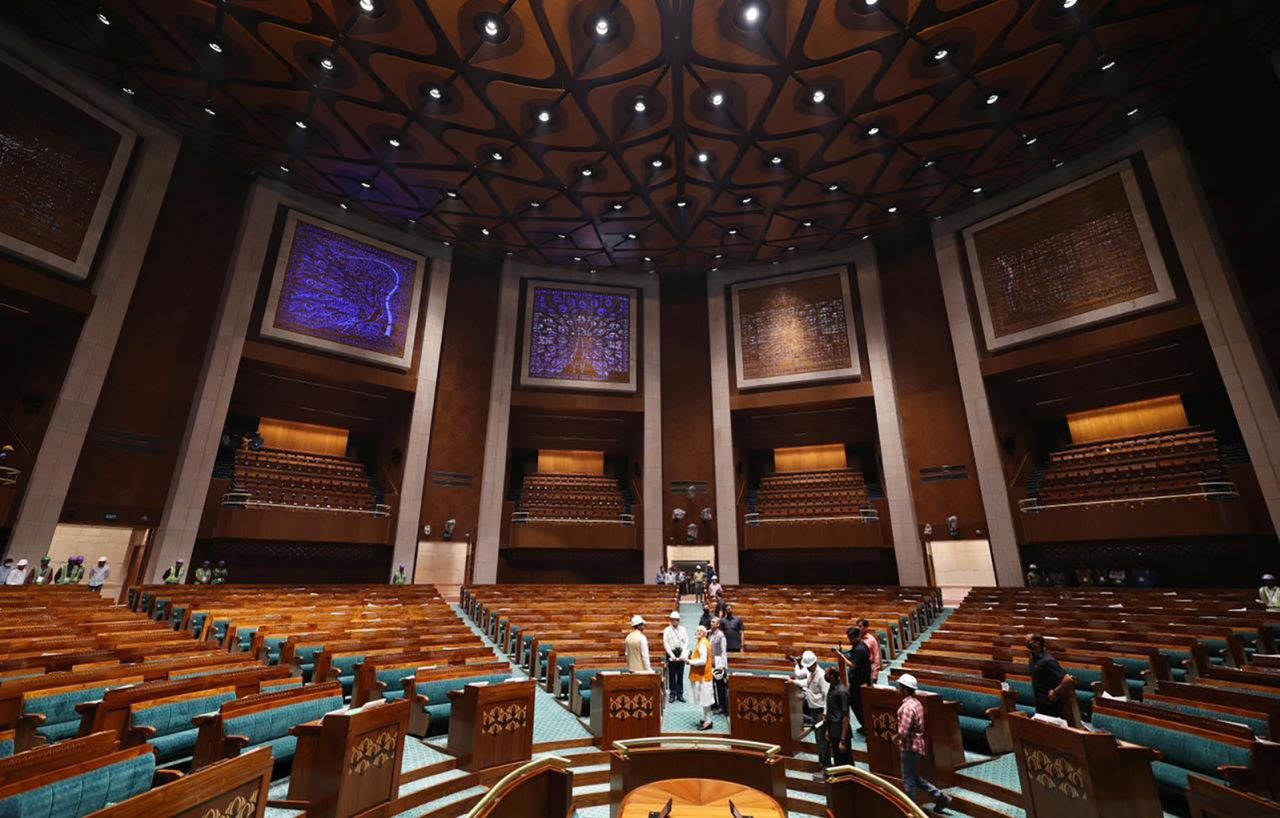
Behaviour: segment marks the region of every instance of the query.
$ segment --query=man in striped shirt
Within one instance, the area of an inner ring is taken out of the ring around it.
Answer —
[[[926,737],[925,712],[923,704],[916,695],[918,683],[912,674],[904,674],[898,678],[898,687],[903,697],[897,713],[897,735],[901,756],[902,777],[906,794],[915,801],[918,790],[924,789],[935,801],[934,812],[945,813],[951,802],[950,797],[919,774],[919,763],[927,751]]]

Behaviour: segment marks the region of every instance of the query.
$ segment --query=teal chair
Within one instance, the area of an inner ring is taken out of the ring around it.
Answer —
[[[276,761],[291,760],[296,750],[296,737],[289,734],[290,729],[298,725],[321,718],[327,713],[344,707],[344,700],[340,695],[303,701],[268,710],[248,714],[227,719],[223,725],[224,736],[243,735],[250,739],[241,752],[260,746],[269,746]]]
[[[1187,788],[1189,775],[1197,774],[1219,783],[1227,783],[1217,772],[1220,765],[1247,767],[1251,766],[1252,754],[1249,748],[1201,735],[1195,735],[1169,727],[1150,724],[1110,712],[1096,712],[1092,722],[1093,728],[1111,733],[1118,739],[1159,750],[1162,754],[1162,760],[1152,762],[1153,774],[1159,787],[1176,795],[1184,795]]]
[[[222,704],[235,698],[235,692],[225,690],[207,695],[178,699],[150,706],[133,706],[130,710],[132,715],[131,726],[140,731],[145,740],[153,746],[158,762],[165,763],[191,756],[195,746],[198,732],[191,721],[195,716],[220,709]]]
[[[146,747],[139,747],[113,753],[88,763],[89,770],[79,765],[61,770],[63,775],[41,786],[0,797],[0,818],[79,818],[148,791],[152,784],[156,769],[155,757]],[[0,789],[0,793],[15,789],[11,786]],[[71,770],[80,770],[72,775]]]

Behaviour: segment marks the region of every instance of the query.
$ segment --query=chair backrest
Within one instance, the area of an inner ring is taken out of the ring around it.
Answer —
[[[135,747],[116,751],[88,760],[17,781],[0,787],[0,803],[7,818],[62,818],[87,815],[114,803],[119,803],[147,791],[151,785],[156,769],[155,758],[151,745],[145,744]]]

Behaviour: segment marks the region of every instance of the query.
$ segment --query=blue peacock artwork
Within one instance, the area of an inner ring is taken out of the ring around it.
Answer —
[[[614,383],[627,383],[631,370],[631,301],[627,295],[593,291],[535,287],[532,297],[529,367],[529,375],[535,378]]]
[[[274,323],[276,328],[365,350],[393,355],[403,354],[408,334],[417,269],[415,260],[303,221],[297,221],[280,292]]]

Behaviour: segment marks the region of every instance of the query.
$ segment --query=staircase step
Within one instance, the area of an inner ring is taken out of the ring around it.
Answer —
[[[608,804],[610,800],[610,786],[609,782],[590,784],[579,786],[575,777],[575,784],[573,792],[573,806],[577,809]]]
[[[437,802],[473,788],[478,788],[482,795],[484,788],[478,786],[478,775],[457,769],[444,772],[430,778],[426,778],[401,786],[398,795],[397,808],[403,811]],[[421,815],[430,814],[425,812]]]
[[[483,796],[487,792],[487,788],[476,785],[450,794],[437,800],[426,803],[415,809],[399,813],[398,818],[458,818],[467,814],[470,810]]]

